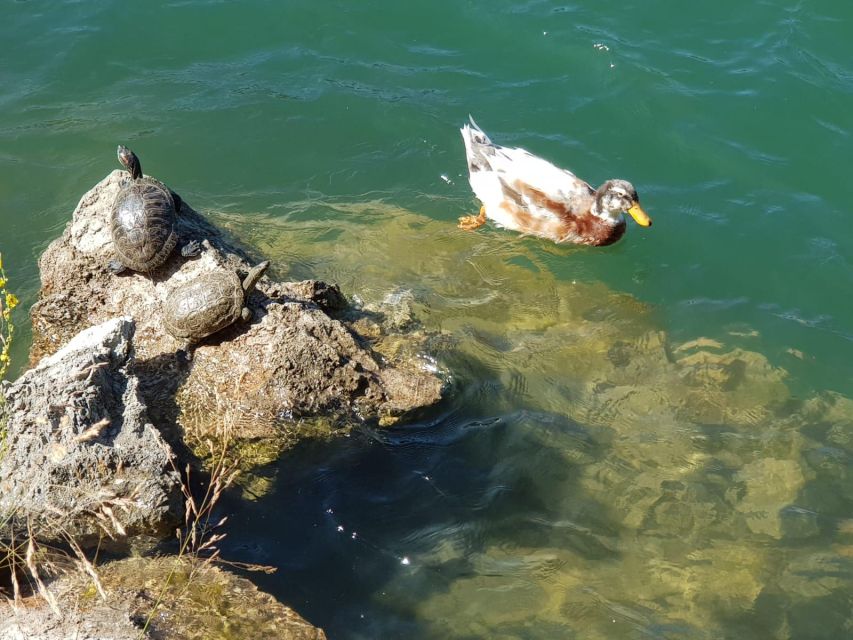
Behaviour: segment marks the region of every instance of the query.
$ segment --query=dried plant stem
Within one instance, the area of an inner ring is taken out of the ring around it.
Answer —
[[[189,576],[180,592],[173,599],[180,599],[193,582],[193,578],[199,569],[219,560],[220,552],[216,545],[227,535],[215,531],[227,522],[227,517],[220,518],[216,523],[212,523],[215,507],[224,491],[233,483],[238,474],[238,460],[233,457],[232,450],[228,414],[226,409],[222,435],[217,447],[209,440],[205,440],[212,462],[208,481],[204,494],[197,500],[192,491],[193,477],[190,465],[185,466],[181,488],[184,497],[185,513],[183,528],[176,531],[179,547],[176,561],[160,591],[142,628],[140,638],[147,631],[154,616],[164,600],[178,570],[185,561],[189,560]],[[179,473],[174,456],[169,450],[169,459],[173,469]]]
[[[35,555],[36,545],[30,524],[28,522],[28,540],[26,554],[26,564],[32,577],[36,583],[38,591],[42,598],[47,602],[51,609],[57,617],[61,617],[62,613],[54,596],[46,587],[40,575],[39,568],[35,560]]]

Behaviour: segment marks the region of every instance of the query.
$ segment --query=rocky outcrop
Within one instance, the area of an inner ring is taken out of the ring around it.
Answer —
[[[42,287],[39,301],[32,310],[34,337],[31,360],[50,354],[82,328],[122,315],[132,316],[136,324],[136,362],[133,371],[140,379],[140,389],[149,406],[152,421],[167,434],[177,420],[185,429],[214,430],[226,406],[232,423],[240,426],[239,436],[252,438],[270,435],[279,425],[301,416],[332,414],[389,420],[409,410],[434,403],[440,398],[441,382],[433,373],[421,369],[416,362],[390,364],[374,353],[353,329],[331,316],[346,303],[336,287],[313,281],[286,283],[263,278],[247,301],[254,318],[250,323],[239,322],[199,343],[190,364],[175,354],[183,346],[164,331],[161,306],[173,287],[216,269],[229,269],[244,273],[253,261],[185,203],[179,215],[178,231],[182,241],[197,239],[205,247],[200,257],[186,260],[177,250],[163,266],[148,274],[129,272],[116,276],[105,267],[113,256],[109,225],[110,208],[125,174],[116,170],[83,196],[65,232],[40,257]]]
[[[81,640],[189,640],[237,638],[262,638],[266,640],[326,640],[323,631],[311,625],[292,610],[244,579],[210,565],[172,557],[160,558],[133,558],[107,564],[97,569],[107,597],[103,600],[81,574],[68,574],[53,582],[49,587],[58,605],[59,615],[43,600],[29,599],[17,608],[10,603],[0,603],[0,640],[65,640],[72,637]],[[192,588],[185,587],[191,579]]]
[[[5,423],[5,436],[0,463],[0,537],[7,538],[26,527],[40,540],[55,540],[69,535],[84,545],[105,533],[109,536],[163,533],[181,514],[182,507],[179,478],[170,465],[168,446],[150,422],[139,392],[139,380],[127,370],[132,358],[133,320],[119,317],[83,331],[60,350],[4,388],[5,404],[0,421]]]

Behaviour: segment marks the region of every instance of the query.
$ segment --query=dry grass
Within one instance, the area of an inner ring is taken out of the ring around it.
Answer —
[[[52,577],[72,571],[88,576],[102,598],[107,598],[97,574],[94,564],[71,535],[59,526],[60,537],[66,546],[61,547],[38,542],[33,531],[32,523],[28,521],[25,532],[19,538],[12,528],[12,534],[9,540],[0,540],[0,570],[7,571],[12,588],[12,604],[17,607],[27,595],[36,594],[46,602],[57,616],[61,616],[61,609],[53,593],[48,589],[47,584]]]
[[[227,516],[216,518],[216,507],[224,491],[233,485],[239,474],[240,459],[234,436],[235,426],[238,422],[237,416],[223,399],[217,397],[215,404],[222,417],[215,434],[195,444],[203,444],[208,455],[204,457],[207,467],[207,478],[197,482],[189,463],[183,468],[181,489],[184,497],[185,515],[183,526],[175,531],[179,546],[173,569],[167,577],[146,619],[142,632],[144,634],[167,595],[171,599],[179,599],[193,586],[193,577],[206,566],[214,562],[250,570],[270,573],[275,571],[274,567],[233,562],[221,559],[218,543],[227,536],[221,529],[227,521]],[[177,575],[185,571],[187,560],[190,565],[189,577],[177,593],[170,591]],[[175,471],[180,473],[174,455],[169,451],[170,461]],[[197,486],[204,486],[204,491],[197,495],[193,489]],[[193,448],[198,452],[198,446]]]
[[[226,535],[221,531],[228,517],[214,520],[217,503],[225,490],[233,484],[237,476],[240,460],[232,433],[240,418],[217,396],[215,403],[222,420],[215,433],[202,435],[194,445],[193,449],[206,448],[206,477],[198,481],[188,464],[181,474],[173,453],[168,451],[173,469],[181,475],[185,509],[184,523],[176,532],[179,547],[174,569],[167,578],[139,636],[144,635],[164,597],[178,598],[192,586],[194,574],[208,563],[221,562],[245,569],[272,572],[272,567],[226,562],[221,559],[218,544]],[[26,596],[34,594],[43,599],[57,616],[63,616],[59,603],[47,585],[52,577],[73,571],[85,576],[102,599],[108,599],[96,569],[98,548],[90,559],[75,538],[61,525],[71,514],[58,513],[49,515],[50,522],[39,522],[39,529],[58,531],[62,546],[43,544],[37,540],[32,522],[27,519],[26,526],[13,526],[17,513],[0,514],[0,520],[6,529],[13,531],[9,539],[0,541],[0,572],[7,573],[12,592],[9,600],[17,608]],[[19,300],[6,289],[7,281],[0,253],[0,381],[5,377],[10,363],[10,351],[14,334],[11,313]],[[97,505],[89,505],[84,509],[93,516],[106,537],[127,536],[116,511],[128,507],[123,498],[101,499]],[[0,386],[0,457],[5,450],[6,432],[5,401]],[[177,596],[169,590],[178,571],[185,571],[187,559],[191,567],[189,579],[183,581],[181,592]],[[80,442],[97,437],[106,424],[102,422],[93,425],[77,437]]]
[[[221,559],[218,543],[227,535],[222,531],[228,517],[216,517],[216,507],[224,491],[232,486],[238,474],[239,459],[232,445],[233,422],[227,410],[222,410],[222,425],[214,438],[203,441],[208,450],[207,467],[204,474],[194,473],[190,464],[179,470],[173,452],[168,452],[173,469],[181,475],[185,510],[184,522],[176,531],[178,547],[173,569],[168,575],[147,615],[140,637],[144,636],[151,622],[166,598],[170,601],[182,598],[193,586],[193,577],[208,565],[215,562],[250,570],[273,572],[272,567],[231,562]],[[0,542],[0,571],[8,572],[12,588],[11,601],[16,608],[29,595],[35,595],[46,602],[57,616],[62,616],[61,605],[48,587],[51,578],[74,571],[84,576],[103,600],[108,600],[97,571],[97,548],[90,559],[75,538],[64,530],[61,523],[70,515],[58,513],[50,515],[51,523],[39,522],[39,529],[46,527],[61,533],[62,547],[43,544],[38,541],[29,522],[19,538]],[[126,535],[117,514],[124,506],[120,501],[106,499],[102,503],[87,506],[86,512],[93,515],[102,532],[101,539]],[[9,515],[6,524],[13,520]]]
[[[0,570],[7,572],[12,589],[12,601],[15,607],[21,602],[25,592],[37,594],[46,601],[56,615],[62,615],[55,597],[47,587],[46,580],[60,573],[75,570],[89,577],[102,598],[107,598],[94,566],[74,537],[62,524],[68,518],[68,514],[58,513],[49,515],[49,522],[41,523],[40,527],[59,532],[59,538],[66,544],[64,548],[42,544],[36,540],[32,521],[28,517],[25,528],[14,524],[16,513],[12,512],[0,515],[5,528],[12,532],[9,540],[0,540]],[[4,379],[10,365],[10,352],[15,331],[11,312],[18,304],[18,298],[7,289],[7,279],[0,252],[0,382]],[[116,531],[124,533],[108,501],[104,501],[91,511],[98,518],[103,532],[112,537],[112,533],[106,523],[111,523]],[[0,459],[4,455],[7,443],[7,421],[5,398],[0,385]],[[26,589],[22,589],[21,580],[26,580]],[[100,429],[103,425],[92,425]]]

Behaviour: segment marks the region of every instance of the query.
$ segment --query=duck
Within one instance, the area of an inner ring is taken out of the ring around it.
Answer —
[[[478,229],[489,219],[500,227],[552,240],[556,243],[570,243],[595,246],[605,246],[615,243],[626,233],[626,212],[642,227],[652,226],[652,220],[640,205],[636,190],[629,181],[618,179],[607,180],[597,189],[575,175],[523,149],[504,147],[494,144],[469,114],[469,121],[460,129],[465,146],[471,188],[482,204],[479,214],[460,217],[458,227],[467,231]]]

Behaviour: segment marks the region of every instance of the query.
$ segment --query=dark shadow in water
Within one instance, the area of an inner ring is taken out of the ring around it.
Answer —
[[[556,547],[572,550],[593,562],[615,559],[616,519],[609,516],[607,507],[586,497],[574,480],[579,468],[566,460],[565,442],[576,441],[580,460],[600,459],[607,452],[590,432],[560,415],[524,411],[487,417],[463,413],[458,404],[433,421],[391,430],[359,429],[350,436],[327,443],[303,442],[276,465],[277,479],[273,490],[257,503],[247,503],[229,496],[222,506],[234,524],[222,546],[223,557],[277,566],[277,574],[251,576],[259,585],[326,630],[330,638],[435,637],[428,620],[414,620],[414,606],[449,588],[456,579],[484,573],[472,560],[491,547]],[[559,437],[560,449],[546,443],[551,435]],[[566,486],[576,486],[567,506]],[[572,527],[558,526],[569,517]]]

